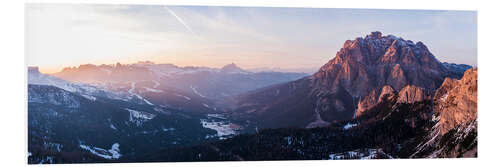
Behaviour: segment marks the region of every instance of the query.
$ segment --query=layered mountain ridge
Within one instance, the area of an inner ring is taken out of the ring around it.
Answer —
[[[179,67],[172,64],[156,64],[148,61],[131,64],[97,65],[88,64],[66,68],[59,73],[48,75],[40,73],[36,67],[28,67],[28,121],[29,163],[106,162],[249,160],[397,158],[449,157],[477,157],[477,68],[449,63],[440,63],[422,42],[415,42],[391,35],[384,36],[379,32],[373,32],[363,38],[348,39],[334,57],[313,74],[270,72],[250,72],[232,63],[220,68],[194,67]]]
[[[224,141],[218,141],[191,147],[187,149],[165,150],[149,154],[146,161],[178,161],[180,156],[182,161],[226,161],[249,160],[321,160],[328,159],[332,160],[343,159],[382,159],[405,158],[444,158],[477,157],[477,92],[477,68],[467,70],[460,80],[447,78],[430,99],[433,92],[411,85],[406,86],[397,92],[390,86],[385,86],[380,90],[381,100],[373,99],[379,103],[354,119],[333,123],[325,127],[308,129],[304,128],[289,128],[267,129],[251,135],[240,135]]]
[[[174,101],[169,92],[156,99],[149,96],[137,95],[145,89],[138,84],[124,94],[117,92],[86,84],[67,81],[56,77],[40,73],[37,67],[28,67],[27,99],[28,103],[28,163],[75,163],[132,161],[137,156],[146,152],[160,149],[191,145],[226,137],[236,134],[236,128],[226,128],[224,133],[219,133],[221,127],[225,127],[232,124],[222,116],[210,116],[208,106],[194,97],[190,98],[179,94],[185,103]],[[192,112],[197,108],[202,108],[202,113]],[[160,98],[167,102],[156,101]],[[112,147],[108,150],[103,149]]]
[[[226,65],[221,68],[197,67],[189,66],[185,67],[181,67],[171,64],[156,64],[152,62],[146,61],[132,64],[98,65],[87,64],[76,67],[68,67],[57,73],[51,74],[62,79],[74,82],[98,85],[114,89],[125,86],[130,87],[132,83],[148,82],[149,90],[158,89],[166,89],[180,91],[185,93],[177,93],[190,98],[194,96],[200,98],[211,100],[215,100],[239,94],[247,91],[279,83],[288,82],[308,75],[304,73],[263,72],[249,72],[239,67],[233,63]]]
[[[324,65],[312,76],[280,85],[268,87],[239,96],[236,101],[236,107],[233,108],[235,116],[247,119],[254,117],[261,121],[264,127],[315,127],[307,125],[322,122],[324,126],[334,121],[340,121],[350,119],[376,105],[381,92],[387,93],[404,91],[409,93],[406,97],[406,101],[416,98],[420,100],[432,98],[431,92],[440,87],[445,77],[457,77],[456,71],[451,71],[437,59],[422,42],[415,42],[391,35],[383,36],[381,32],[375,31],[363,38],[359,37],[353,40],[347,40],[334,58]],[[412,85],[411,90],[403,90],[407,85]],[[380,91],[385,87],[386,91]]]

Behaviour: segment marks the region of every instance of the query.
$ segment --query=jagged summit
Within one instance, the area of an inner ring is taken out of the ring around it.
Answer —
[[[413,41],[390,35],[383,36],[381,32],[376,31],[371,33],[364,38],[359,37],[354,40],[347,40],[342,48],[337,53],[335,57],[327,63],[321,67],[319,71],[313,75],[315,84],[319,88],[329,90],[341,85],[352,95],[358,97],[364,96],[374,88],[380,88],[385,85],[391,85],[397,92],[405,86],[409,84],[428,89],[437,89],[448,74],[447,70],[434,56],[422,42],[413,43]]]
[[[221,68],[221,72],[232,73],[244,73],[248,72],[244,70],[238,66],[234,63],[230,63],[232,64],[228,64],[224,66]]]
[[[373,31],[375,32],[371,32],[369,36],[368,34],[369,37],[374,38],[381,38],[382,37],[382,33],[379,31]]]

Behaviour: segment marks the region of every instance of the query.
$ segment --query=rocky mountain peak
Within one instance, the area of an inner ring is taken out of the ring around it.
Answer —
[[[347,40],[336,54],[334,58],[330,60],[311,76],[292,82],[260,90],[252,94],[247,94],[238,99],[238,112],[242,115],[250,115],[261,118],[270,127],[281,125],[286,126],[299,126],[306,127],[320,123],[351,119],[372,108],[388,97],[392,102],[407,103],[421,102],[427,100],[431,100],[432,96],[430,92],[437,89],[448,75],[447,69],[434,56],[422,42],[415,42],[391,35],[384,35],[380,32],[373,32],[366,36]],[[298,117],[291,117],[287,121],[277,122],[268,115],[273,113],[275,117],[284,117],[294,114]],[[278,109],[284,109],[282,112],[273,112]],[[300,122],[293,118],[301,117]]]
[[[407,85],[399,92],[397,102],[400,103],[410,103],[421,102],[425,100],[430,100],[431,98],[431,93],[428,91],[416,86],[412,85]]]
[[[381,32],[375,31],[363,38],[359,37],[354,40],[347,40],[342,48],[337,53],[335,57],[323,66],[313,76],[314,83],[316,88],[326,90],[330,90],[336,87],[335,85],[342,85],[353,97],[362,97],[368,94],[371,90],[388,85],[392,86],[396,91],[400,91],[403,87],[409,84],[428,89],[437,89],[448,73],[447,69],[440,63],[422,42],[413,43],[413,41],[390,35],[383,36]]]

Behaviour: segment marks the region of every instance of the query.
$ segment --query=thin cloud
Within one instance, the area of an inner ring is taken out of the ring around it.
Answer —
[[[181,18],[172,10],[167,6],[164,6],[165,9],[179,21],[186,29],[196,37],[200,39],[203,39],[193,31],[190,26],[187,25],[182,18]]]

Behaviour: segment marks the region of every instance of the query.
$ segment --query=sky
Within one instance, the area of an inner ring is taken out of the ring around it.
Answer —
[[[422,41],[440,61],[477,66],[477,11],[398,10],[317,8],[225,7],[145,5],[44,4],[43,4],[30,3],[26,5],[25,49],[27,66],[38,66],[43,73],[51,73],[59,71],[65,67],[83,64],[114,64],[118,62],[126,64],[149,60],[158,63],[170,63],[182,66],[196,66],[221,67],[230,63],[235,63],[244,69],[277,68],[303,72],[314,71],[334,57],[345,41],[368,35],[371,31],[380,31],[385,35],[392,34],[414,42]]]

